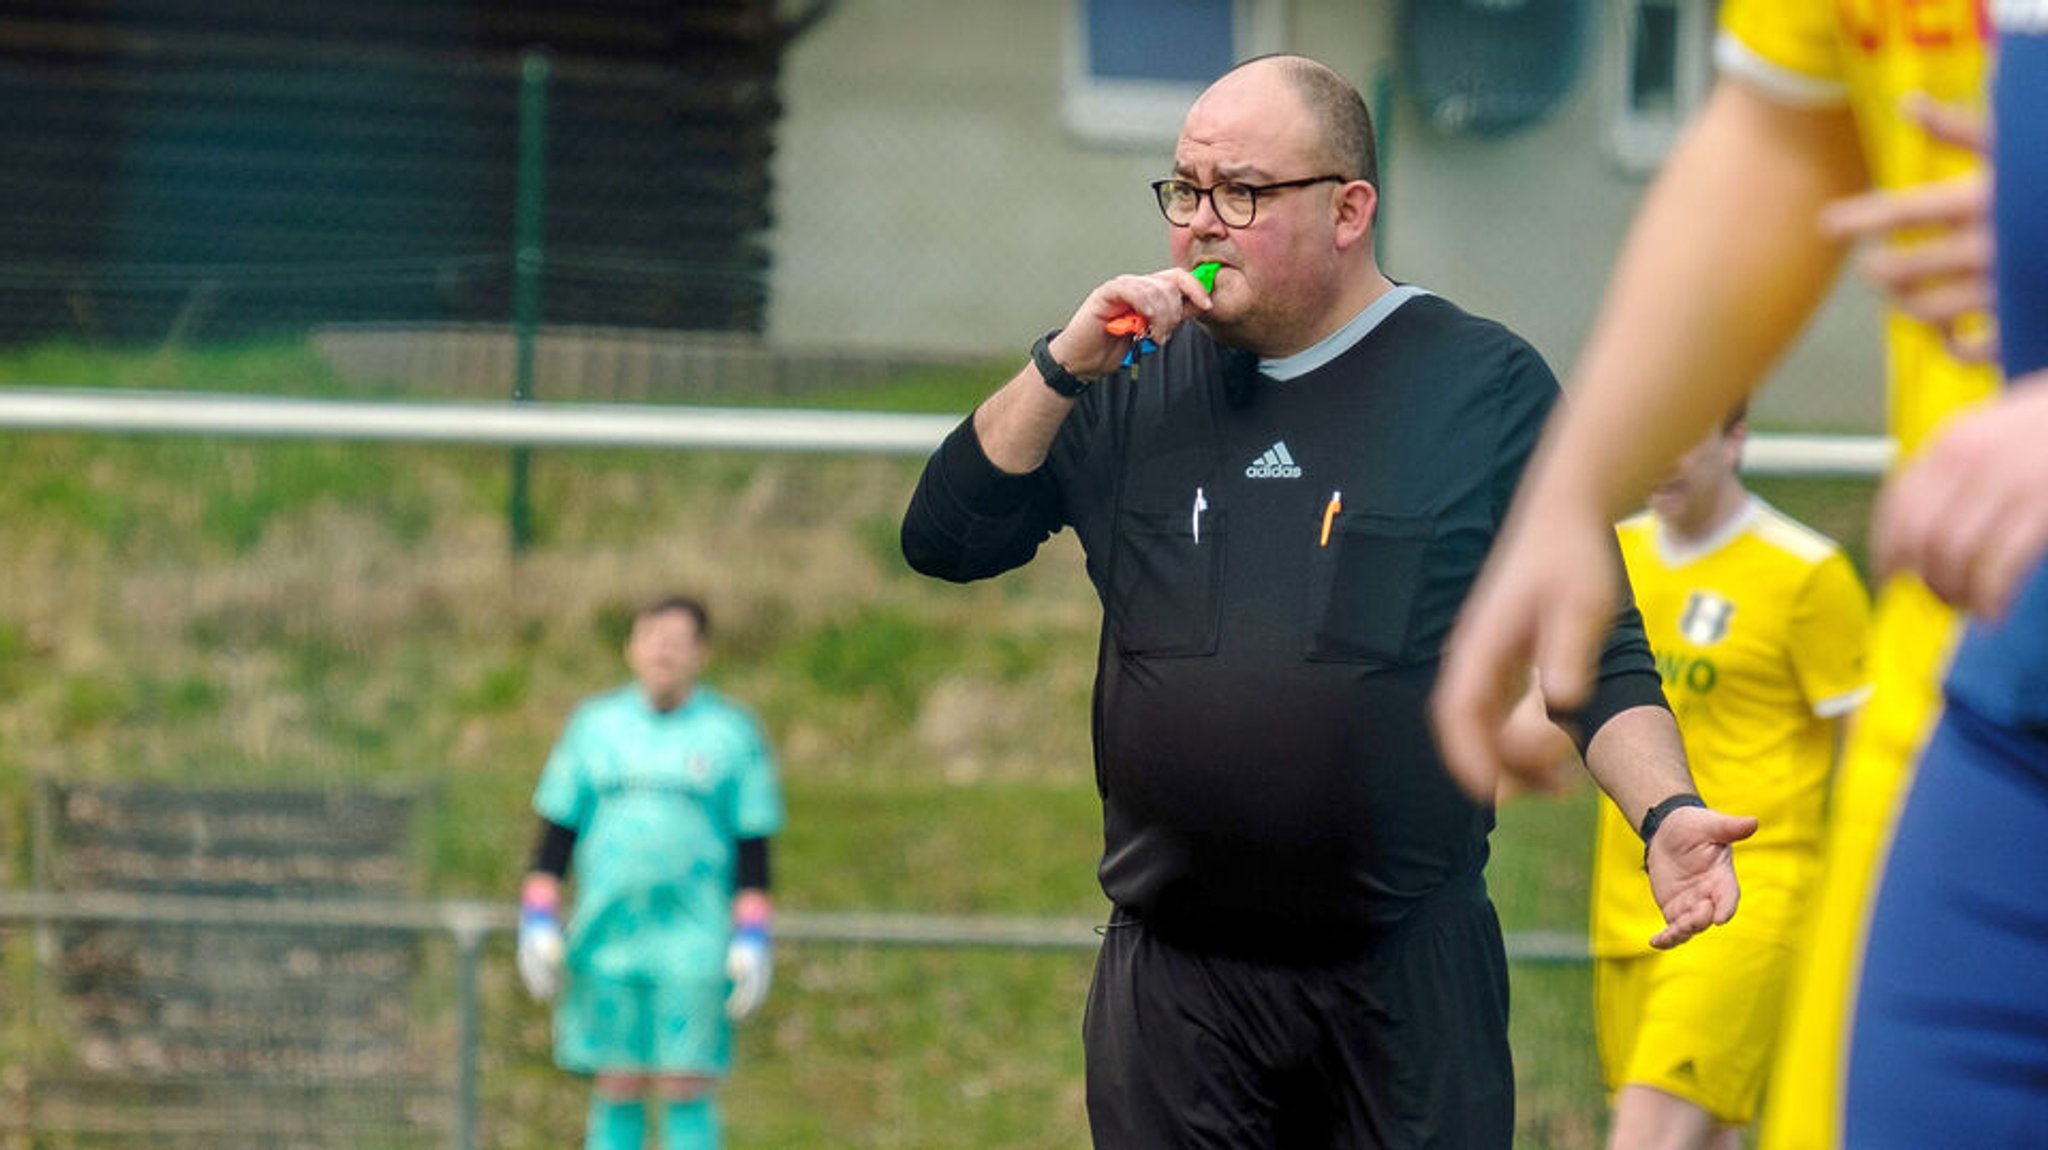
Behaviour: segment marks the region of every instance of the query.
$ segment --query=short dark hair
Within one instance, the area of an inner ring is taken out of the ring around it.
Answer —
[[[1251,58],[1236,66],[1271,60],[1279,66],[1319,128],[1327,159],[1348,177],[1379,185],[1376,135],[1369,108],[1357,88],[1336,70],[1310,57],[1293,54],[1275,54]]]
[[[635,623],[662,615],[677,612],[687,614],[694,620],[699,639],[708,639],[710,635],[710,625],[708,611],[700,600],[686,595],[668,594],[650,601],[635,611],[633,618]]]

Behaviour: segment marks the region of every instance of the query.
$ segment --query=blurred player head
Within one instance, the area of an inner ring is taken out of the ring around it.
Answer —
[[[669,596],[649,604],[637,611],[626,646],[626,659],[645,697],[659,710],[671,710],[685,701],[694,687],[707,657],[708,616],[701,603],[683,596]]]
[[[1680,457],[1667,477],[1651,491],[1647,500],[1649,508],[1672,534],[1682,539],[1702,539],[1728,522],[1743,506],[1748,496],[1738,474],[1746,432],[1746,404],[1731,412],[1721,425]]]

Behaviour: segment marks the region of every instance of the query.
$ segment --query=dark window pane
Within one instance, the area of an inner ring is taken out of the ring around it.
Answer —
[[[1233,0],[1088,0],[1085,24],[1090,76],[1099,79],[1207,83],[1235,64]]]

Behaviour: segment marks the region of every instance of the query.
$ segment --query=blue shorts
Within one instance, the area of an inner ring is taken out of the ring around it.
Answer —
[[[1924,752],[1903,809],[1874,909],[1851,1034],[1847,1085],[1846,1144],[1859,1148],[1954,1146],[1989,1147],[2039,1146],[2048,1128],[2048,734],[1992,725],[1952,699]]]
[[[554,1051],[556,1064],[563,1070],[588,1074],[603,1072],[723,1076],[731,1065],[731,1029],[724,1008],[728,985],[723,979],[657,982],[604,978],[584,971],[570,974],[554,1015]]]

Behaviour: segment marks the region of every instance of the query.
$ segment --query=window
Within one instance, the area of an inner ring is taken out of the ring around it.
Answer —
[[[1681,129],[1702,100],[1711,78],[1715,12],[1713,0],[1625,0],[1617,6],[1617,38],[1608,51],[1608,147],[1618,163],[1629,172],[1646,173],[1656,168]]]
[[[1154,147],[1175,140],[1188,106],[1210,82],[1244,57],[1280,50],[1283,0],[1074,0],[1061,111],[1068,129],[1084,140],[1106,145]]]

